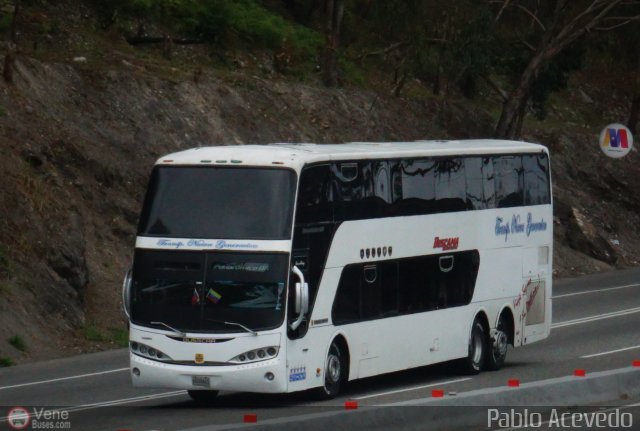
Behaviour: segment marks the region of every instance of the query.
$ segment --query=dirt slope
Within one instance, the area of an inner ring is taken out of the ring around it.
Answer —
[[[288,82],[276,76],[268,80],[246,71],[222,75],[209,71],[160,78],[127,61],[115,62],[112,67],[96,70],[82,63],[41,62],[22,54],[16,63],[13,85],[0,83],[0,284],[0,357],[8,357],[18,363],[116,346],[124,328],[120,300],[121,277],[130,263],[136,220],[150,167],[159,155],[196,146],[249,143],[375,141],[491,137],[492,117],[474,104],[442,98],[393,98],[382,92],[350,88],[328,89],[314,85]],[[556,251],[554,258],[558,274],[572,274],[638,264],[640,195],[635,184],[638,178],[637,151],[621,162],[608,159],[598,151],[594,129],[576,125],[551,129],[534,124],[528,128],[525,138],[551,147],[557,216],[554,220]],[[25,353],[6,340],[16,334],[27,344]]]

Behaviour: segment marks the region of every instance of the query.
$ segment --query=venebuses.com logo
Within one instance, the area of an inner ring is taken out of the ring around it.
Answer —
[[[20,430],[25,429],[29,426],[31,418],[29,413],[26,408],[20,407],[15,407],[10,409],[7,415],[7,422],[9,426],[13,429]]]
[[[22,430],[27,429],[30,425],[30,429],[45,429],[66,430],[71,429],[70,415],[69,411],[60,409],[50,410],[43,408],[33,408],[32,413],[23,407],[14,407],[9,410],[5,419],[11,429],[18,430]]]

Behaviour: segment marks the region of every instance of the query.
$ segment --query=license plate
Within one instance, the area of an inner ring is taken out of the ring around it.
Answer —
[[[207,387],[208,389],[210,386],[210,378],[207,376],[192,376],[192,382],[193,386]]]

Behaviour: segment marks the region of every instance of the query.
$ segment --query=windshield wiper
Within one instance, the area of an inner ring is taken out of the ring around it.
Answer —
[[[241,328],[255,336],[259,335],[258,334],[257,332],[253,330],[242,324],[234,322],[225,321],[221,321],[207,318],[206,320],[218,323],[222,323],[228,325],[236,326],[241,327]]]
[[[154,322],[150,322],[151,324],[164,326],[165,327],[169,329],[175,333],[183,337],[186,337],[186,333],[184,333],[184,332],[174,328],[171,326],[163,322],[159,322],[155,321]]]

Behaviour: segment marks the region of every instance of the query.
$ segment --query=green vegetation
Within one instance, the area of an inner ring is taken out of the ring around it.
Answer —
[[[9,367],[15,365],[14,361],[10,358],[6,357],[0,357],[0,368],[5,367]]]
[[[88,323],[82,330],[82,335],[87,341],[114,344],[119,347],[127,347],[129,342],[129,334],[127,330],[120,328],[110,328],[106,330],[101,329],[94,323]]]
[[[19,335],[14,335],[8,339],[9,344],[15,348],[23,352],[26,352],[27,348],[26,344],[23,338]]]
[[[120,328],[110,328],[111,341],[119,347],[127,347],[129,344],[129,334],[128,330]]]
[[[88,323],[82,330],[82,334],[85,339],[92,342],[103,342],[107,341],[107,337],[94,323]]]
[[[545,120],[549,98],[565,89],[571,76],[589,66],[606,65],[606,79],[622,93],[629,94],[632,100],[640,101],[640,85],[636,79],[638,59],[636,48],[640,40],[637,23],[640,6],[638,2],[577,0],[573,1],[529,0],[508,1],[444,0],[159,0],[83,0],[92,8],[97,26],[66,28],[64,19],[27,11],[55,4],[55,0],[40,0],[24,3],[20,13],[37,18],[31,29],[40,38],[72,33],[83,43],[75,47],[88,54],[88,63],[76,67],[96,67],[101,59],[110,57],[113,36],[124,36],[130,46],[118,46],[118,52],[144,62],[141,70],[172,79],[176,76],[199,76],[195,71],[213,65],[221,75],[228,68],[274,71],[299,79],[322,78],[326,85],[352,84],[400,95],[459,97],[499,106],[495,137],[514,138],[519,136],[526,116],[533,114],[538,121]],[[634,102],[628,114],[629,127],[640,121],[640,102]],[[0,30],[16,27],[7,20],[10,15],[3,14]],[[16,19],[17,23],[28,28],[30,19]],[[195,44],[202,48],[175,48]],[[177,62],[173,52],[183,55]]]

